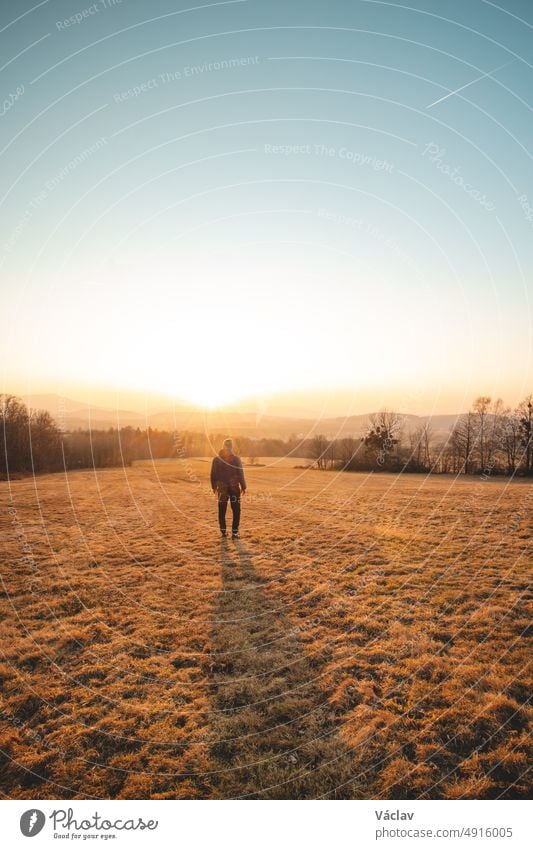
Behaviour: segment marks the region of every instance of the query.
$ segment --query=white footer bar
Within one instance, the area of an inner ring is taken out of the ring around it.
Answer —
[[[531,803],[523,801],[317,801],[15,801],[1,801],[2,845],[9,847],[87,846],[136,847],[179,847],[200,849],[355,849],[406,847],[413,849],[447,849],[451,847],[529,849],[533,844],[531,828],[532,818]]]

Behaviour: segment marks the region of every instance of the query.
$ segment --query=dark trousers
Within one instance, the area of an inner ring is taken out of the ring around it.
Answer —
[[[232,511],[232,532],[237,532],[239,527],[240,519],[240,489],[219,486],[217,491],[218,497],[218,511],[219,525],[221,530],[226,530],[226,514],[228,501],[229,499]]]

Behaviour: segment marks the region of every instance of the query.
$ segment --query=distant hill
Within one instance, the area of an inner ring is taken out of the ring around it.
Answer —
[[[324,434],[327,438],[360,437],[367,431],[370,413],[344,417],[340,416],[321,418],[261,414],[259,411],[239,412],[232,410],[203,411],[178,404],[155,413],[145,414],[135,411],[93,406],[54,394],[29,395],[23,398],[28,407],[35,409],[47,409],[60,425],[66,429],[85,428],[132,427],[202,431],[261,437],[286,439],[292,434],[302,437]],[[404,414],[404,429],[410,431],[431,420],[433,437],[437,440],[446,439],[460,414],[444,414],[432,416],[422,416]]]
[[[30,409],[46,409],[60,425],[64,424],[67,429],[92,427],[101,428],[132,425],[133,426],[146,426],[146,420],[138,413],[130,411],[120,410],[88,405],[56,394],[23,395],[23,400]]]

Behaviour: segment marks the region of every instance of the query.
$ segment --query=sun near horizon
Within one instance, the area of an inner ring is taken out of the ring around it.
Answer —
[[[524,154],[529,128],[520,125],[516,105],[496,81],[484,78],[464,92],[498,109],[499,124],[482,108],[466,109],[462,92],[428,108],[442,94],[477,76],[464,62],[428,68],[428,52],[413,44],[398,60],[410,73],[389,76],[391,40],[378,39],[372,26],[358,35],[373,64],[305,60],[301,52],[312,32],[291,27],[285,34],[300,60],[262,61],[228,74],[191,79],[182,93],[182,83],[92,112],[82,124],[77,98],[60,101],[73,110],[72,126],[41,148],[28,166],[31,131],[22,128],[20,143],[10,146],[5,173],[20,174],[6,196],[8,226],[0,251],[3,284],[0,317],[0,389],[79,387],[79,392],[166,395],[211,409],[256,399],[260,408],[283,396],[285,407],[361,412],[386,405],[424,413],[464,410],[479,393],[515,404],[530,392],[533,379],[531,288],[526,272],[531,265],[531,227],[520,197],[528,164]],[[129,67],[119,61],[117,68],[94,78],[95,107],[110,102],[112,86],[123,91]],[[55,102],[63,85],[61,75],[47,72],[38,82],[43,102]],[[497,67],[494,44],[486,40],[477,61],[485,68]],[[525,81],[516,61],[498,74],[510,84]],[[251,39],[270,37],[262,34],[233,35],[244,57]],[[95,137],[109,139],[79,162],[75,158]],[[347,16],[379,14],[372,3],[354,12],[347,3]],[[200,89],[215,82],[224,93],[205,99]],[[162,123],[152,118],[153,97],[162,99]],[[8,117],[14,120],[30,102],[29,92]],[[149,54],[143,60],[155,73],[162,56]],[[337,32],[322,33],[343,56]],[[223,126],[213,113],[223,105],[229,119]],[[54,178],[70,162],[78,163],[58,182]],[[286,86],[294,72],[299,88]],[[506,114],[513,133],[500,123]],[[141,119],[142,133],[130,131]],[[372,90],[361,98],[362,83]]]

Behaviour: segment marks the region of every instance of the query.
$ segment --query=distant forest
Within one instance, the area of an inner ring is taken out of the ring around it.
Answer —
[[[260,439],[234,435],[236,450],[248,464],[255,464],[260,457],[294,457],[296,465],[306,465],[323,470],[410,472],[522,476],[533,474],[533,396],[529,395],[514,411],[505,407],[502,401],[483,396],[475,400],[470,411],[459,418],[446,440],[435,440],[430,421],[414,430],[407,430],[404,417],[398,413],[385,409],[369,417],[367,432],[362,436],[327,439],[323,434],[301,439],[294,434],[286,440],[271,438]],[[129,466],[135,461],[212,456],[227,435],[128,427],[123,428],[62,430],[47,410],[29,410],[22,400],[12,395],[0,395],[0,477],[6,479],[12,476],[78,469]]]

